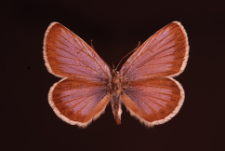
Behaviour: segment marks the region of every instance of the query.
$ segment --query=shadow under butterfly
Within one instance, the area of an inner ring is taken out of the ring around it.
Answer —
[[[128,59],[121,68],[119,72],[109,67],[91,47],[75,34],[59,23],[55,22],[51,23],[45,34],[44,43],[44,56],[45,64],[49,72],[58,77],[63,78],[51,87],[48,96],[49,103],[58,117],[64,121],[72,125],[77,125],[84,128],[103,113],[108,103],[111,102],[112,109],[115,121],[119,124],[121,123],[121,113],[122,115],[121,104],[123,103],[133,117],[134,116],[147,126],[149,127],[167,122],[178,113],[184,101],[184,91],[180,83],[172,78],[180,74],[185,69],[188,57],[189,47],[186,33],[182,25],[178,22],[174,21],[157,32],[141,45]]]

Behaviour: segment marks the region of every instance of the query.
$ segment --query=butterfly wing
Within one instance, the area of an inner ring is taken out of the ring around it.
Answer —
[[[172,77],[180,74],[184,69],[186,65],[188,57],[188,50],[189,52],[188,42],[185,30],[179,22],[172,22],[157,32],[138,48],[138,50],[128,59],[120,70],[120,74],[122,78],[123,84],[123,93],[122,97],[125,104],[129,111],[148,126],[152,126],[154,125],[161,124],[167,121],[177,114],[184,101],[184,92],[182,86],[176,81]]]
[[[54,84],[51,88],[49,94],[49,101],[50,105],[59,118],[72,125],[77,125],[81,127],[84,127],[91,123],[92,119],[94,119],[98,118],[101,113],[103,113],[104,110],[110,99],[110,94],[108,94],[108,90],[104,85],[99,83],[93,84],[81,81],[77,81],[76,79],[72,79],[68,78],[69,79],[64,79],[59,82]]]
[[[65,77],[76,78],[100,82],[105,81],[111,77],[110,70],[108,66],[92,48],[88,45],[80,38],[68,29],[62,25],[54,21],[47,29],[44,41],[44,57],[46,66],[50,73],[56,76],[61,77]]]
[[[178,113],[179,110],[183,103],[184,99],[184,92],[182,87],[178,82],[171,78],[162,78],[158,79],[150,79],[145,81],[139,82],[132,82],[128,87],[128,85],[123,88],[123,92],[122,98],[124,103],[132,115],[137,117],[140,121],[144,123],[145,125],[150,126],[161,124],[162,124],[169,120]]]
[[[188,42],[187,38],[186,33],[182,25],[178,22],[172,22],[157,32],[141,45],[138,49],[125,63],[122,67],[120,71],[121,76],[122,76],[124,81],[135,81],[152,78],[164,77],[168,76],[173,77],[180,74],[185,68],[188,56]]]
[[[64,78],[59,82],[54,84],[51,88],[49,92],[49,103],[59,118],[70,124],[74,124],[78,125],[82,127],[87,126],[91,121],[99,116],[104,110],[106,106],[109,101],[110,94],[108,93],[109,89],[105,85],[111,78],[110,70],[107,64],[99,57],[97,53],[80,38],[68,29],[60,24],[55,22],[54,22],[47,29],[44,41],[44,58],[46,66],[49,72],[56,76]]]

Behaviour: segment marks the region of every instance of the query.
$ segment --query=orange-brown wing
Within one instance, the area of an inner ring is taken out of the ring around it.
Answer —
[[[131,113],[131,114],[136,116],[142,122],[148,126],[152,126],[154,125],[161,124],[169,120],[177,114],[184,101],[184,92],[182,86],[176,81],[172,77],[180,74],[185,68],[188,57],[188,53],[189,49],[188,42],[185,30],[179,22],[172,22],[157,32],[152,36],[143,44],[138,49],[125,63],[121,68],[120,73],[123,83],[123,101],[126,106]]]
[[[62,25],[54,21],[48,28],[45,35],[44,42],[44,55],[45,63],[49,72],[57,76],[62,77],[79,78],[92,81],[100,82],[108,80],[111,76],[110,70],[108,66],[99,56],[95,51],[80,38],[68,29]]]
[[[54,84],[51,88],[49,92],[49,102],[51,106],[55,112],[61,119],[70,124],[75,124],[79,126],[84,127],[88,125],[91,121],[99,116],[104,110],[109,100],[110,95],[108,93],[109,89],[103,84],[111,79],[111,75],[110,70],[107,64],[99,57],[97,53],[80,38],[68,29],[60,24],[55,22],[48,27],[45,35],[44,44],[44,55],[45,63],[49,72],[57,76],[65,78],[59,82]]]
[[[73,79],[64,79],[59,82],[54,84],[51,88],[48,95],[49,99],[49,103],[58,117],[62,119],[64,121],[72,125],[77,125],[81,127],[84,127],[100,116],[100,114],[104,112],[105,108],[108,103],[110,99],[110,93],[109,95],[108,90],[103,84],[97,83],[89,83],[85,82],[77,81]]]
[[[159,79],[152,79],[147,81],[137,82],[132,82],[128,85],[123,88],[123,92],[122,96],[123,102],[129,111],[130,111],[131,115],[136,117],[143,123],[147,126],[152,126],[165,123],[177,114],[184,101],[184,92],[182,87],[178,82],[171,78],[163,78]]]
[[[186,63],[188,58],[188,54],[189,48],[186,33],[182,25],[178,22],[172,22],[157,32],[152,36],[138,48],[135,52],[125,63],[120,70],[120,74],[124,81],[138,81],[153,78],[173,77],[180,74],[184,69],[186,67]]]

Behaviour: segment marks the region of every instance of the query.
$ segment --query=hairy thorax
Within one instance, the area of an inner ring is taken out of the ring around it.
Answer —
[[[110,85],[111,94],[112,94],[111,100],[111,104],[114,117],[115,121],[116,119],[117,124],[121,124],[121,116],[122,112],[121,105],[121,95],[122,91],[121,84],[121,80],[119,72],[114,69],[112,71],[112,79]]]

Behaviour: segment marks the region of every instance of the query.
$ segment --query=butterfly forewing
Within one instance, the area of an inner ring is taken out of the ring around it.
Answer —
[[[60,24],[55,22],[50,25],[47,30],[44,41],[44,57],[47,68],[51,73],[55,75],[64,78],[59,82],[54,84],[51,88],[49,92],[49,102],[51,106],[59,118],[70,124],[75,124],[79,126],[84,127],[88,125],[91,121],[99,116],[104,110],[106,106],[110,99],[109,88],[105,85],[111,78],[111,73],[109,68],[107,64],[100,58],[96,52],[81,39],[76,35],[68,29]]]
[[[178,75],[180,73],[184,70],[188,56],[188,43],[186,33],[182,26],[179,22],[172,22],[157,32],[138,48],[138,49],[125,63],[121,68],[120,73],[124,81],[134,81],[146,79],[151,78],[155,78]]]
[[[160,30],[152,36],[144,43],[140,46],[136,52],[128,59],[122,67],[120,71],[122,82],[123,92],[122,97],[125,105],[131,113],[147,126],[151,126],[164,123],[170,119],[177,114],[184,101],[184,92],[182,86],[178,82],[171,78],[179,74],[184,70],[187,61],[189,48],[186,33],[182,26],[179,22],[173,22]]]
[[[80,78],[88,80],[97,81],[104,81],[110,78],[111,74],[109,68],[105,62],[99,57],[97,53],[80,38],[64,26],[56,22],[51,24],[48,28],[46,32],[44,43],[44,53],[46,65],[49,71],[53,74],[60,77],[67,77]]]

